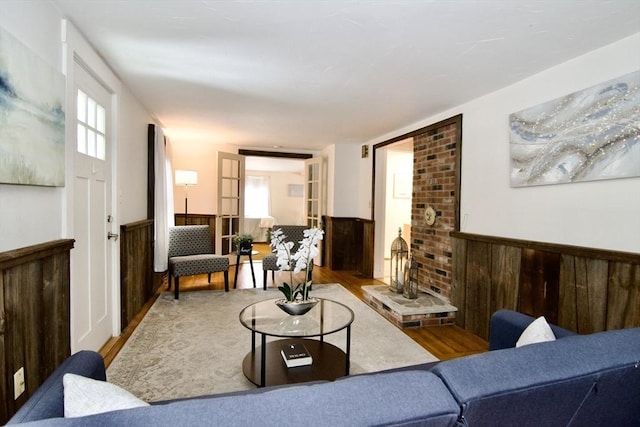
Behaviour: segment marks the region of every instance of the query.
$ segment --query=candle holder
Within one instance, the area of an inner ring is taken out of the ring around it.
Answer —
[[[410,299],[416,299],[418,296],[418,265],[413,256],[414,255],[410,255],[405,265],[405,278],[403,288],[403,297]]]
[[[402,237],[402,231],[400,227],[398,230],[398,237],[392,242],[391,251],[390,268],[391,268],[389,289],[393,292],[399,293],[403,293],[403,289],[405,278],[405,272],[404,270],[408,255],[408,247],[406,242]]]

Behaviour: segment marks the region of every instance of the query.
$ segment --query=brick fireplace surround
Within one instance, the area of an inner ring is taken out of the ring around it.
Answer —
[[[450,300],[452,281],[452,261],[453,245],[450,232],[455,231],[459,223],[458,213],[459,197],[459,182],[462,116],[459,115],[428,127],[414,137],[414,156],[413,189],[411,217],[411,236],[410,249],[418,263],[418,281],[420,289],[428,289]],[[430,226],[425,222],[424,211],[429,206],[433,207],[437,214],[435,223]]]

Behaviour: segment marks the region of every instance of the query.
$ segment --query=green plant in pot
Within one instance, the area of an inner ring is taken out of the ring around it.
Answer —
[[[233,238],[234,243],[236,244],[237,248],[240,253],[249,253],[252,249],[254,238],[251,234],[242,234],[240,235],[235,235]]]
[[[282,274],[289,273],[289,281],[277,287],[283,294],[285,298],[276,302],[281,309],[290,314],[304,314],[316,305],[317,300],[309,296],[312,286],[312,282],[309,274],[313,260],[319,253],[318,243],[323,237],[323,231],[317,228],[305,229],[303,240],[299,242],[298,250],[292,254],[294,242],[283,240],[286,238],[281,229],[274,229],[271,234],[271,245],[275,250],[277,258],[277,265]],[[295,283],[294,276],[304,270],[304,278],[301,283]]]

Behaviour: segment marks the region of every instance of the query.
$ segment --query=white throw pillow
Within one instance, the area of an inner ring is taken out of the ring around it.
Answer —
[[[65,417],[78,417],[111,411],[146,406],[150,405],[125,390],[113,384],[80,376],[73,374],[66,374],[63,376],[64,398],[64,413]]]
[[[520,347],[525,345],[556,340],[555,336],[543,315],[536,319],[525,329],[516,343],[516,347]]]

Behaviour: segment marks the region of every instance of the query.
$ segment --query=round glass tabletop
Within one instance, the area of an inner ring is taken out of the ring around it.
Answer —
[[[318,304],[304,315],[296,316],[287,314],[277,306],[274,299],[257,302],[246,307],[240,312],[239,318],[242,325],[252,331],[266,335],[280,337],[294,337],[298,338],[320,336],[336,332],[349,326],[354,321],[354,313],[350,308],[341,303],[327,299],[319,298]]]

